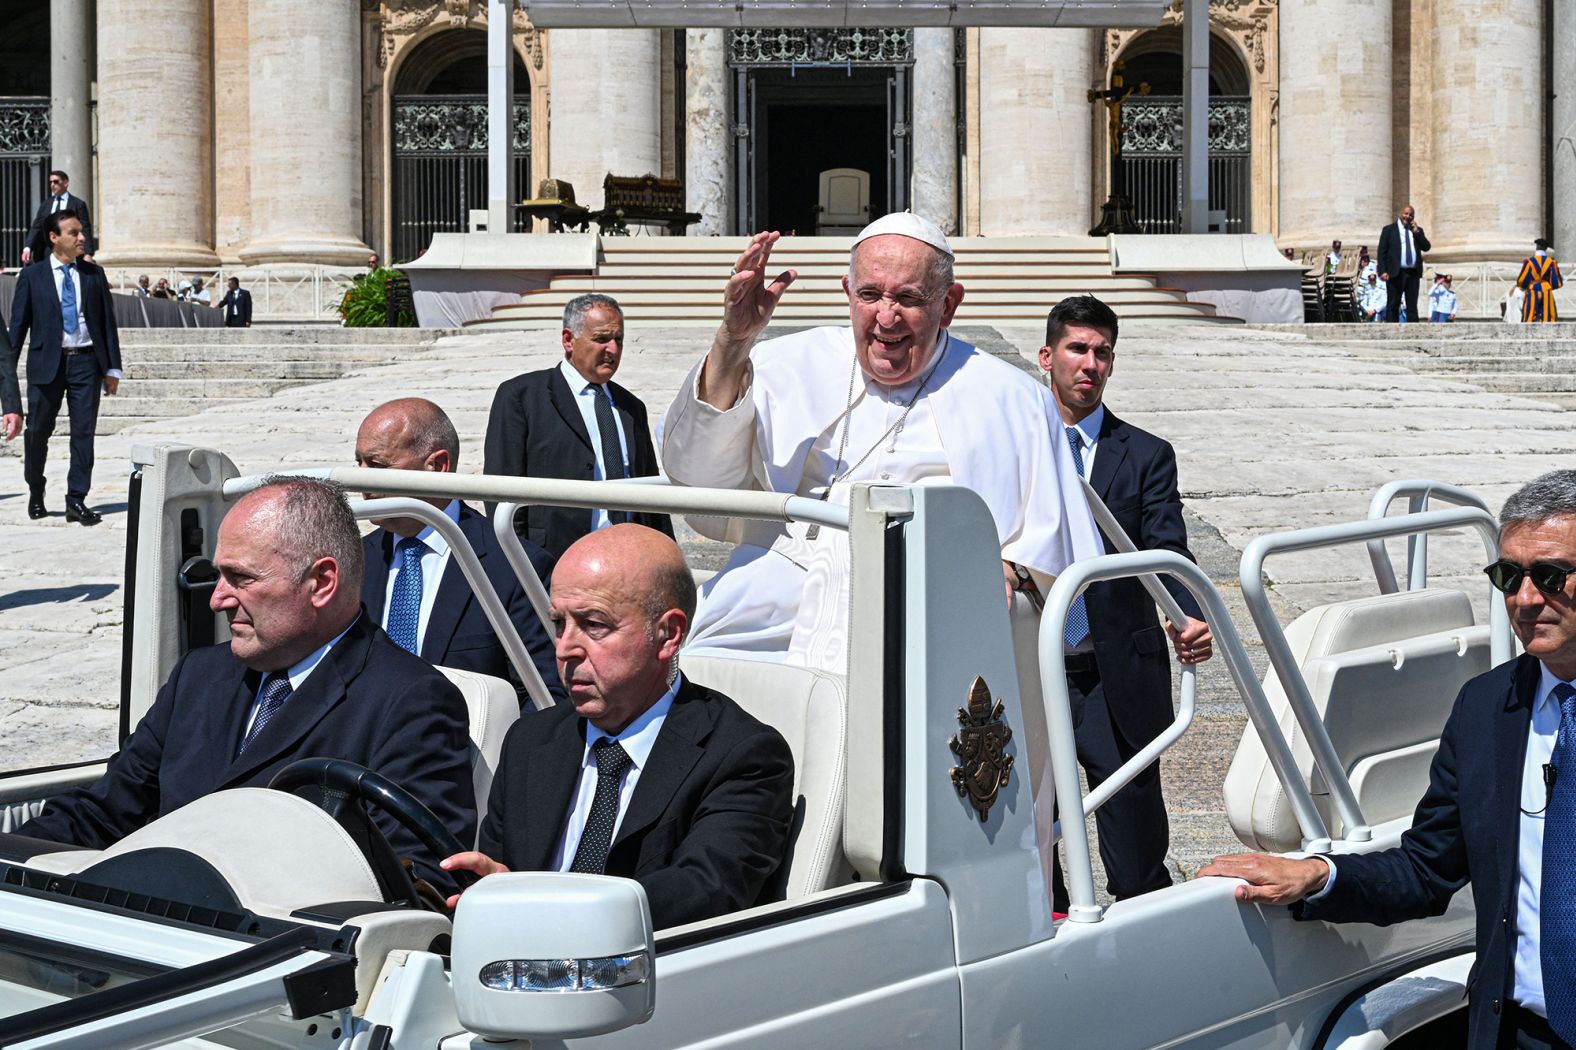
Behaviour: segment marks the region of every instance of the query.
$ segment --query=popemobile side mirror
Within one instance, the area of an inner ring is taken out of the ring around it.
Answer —
[[[608,1033],[650,1020],[655,1007],[654,932],[645,890],[635,881],[591,874],[500,873],[483,878],[461,895],[453,925],[451,972],[458,1020],[469,1030],[489,1040],[571,1039]]]

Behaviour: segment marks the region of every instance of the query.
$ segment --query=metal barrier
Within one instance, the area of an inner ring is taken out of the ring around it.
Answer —
[[[1424,480],[1398,480],[1381,487],[1370,502],[1368,517],[1372,520],[1385,518],[1392,503],[1403,496],[1408,497],[1408,514],[1416,514],[1426,510],[1430,498],[1459,507],[1474,507],[1492,515],[1491,510],[1483,500],[1470,490],[1449,484]],[[1408,538],[1409,589],[1417,590],[1426,587],[1427,561],[1427,534],[1410,534]],[[1383,538],[1368,541],[1367,547],[1381,593],[1396,593],[1399,589]]]

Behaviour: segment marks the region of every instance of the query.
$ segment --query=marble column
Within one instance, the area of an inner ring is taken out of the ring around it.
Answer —
[[[51,97],[50,120],[52,167],[66,171],[70,179],[70,193],[94,205],[91,146],[91,88],[94,59],[92,0],[77,0],[73,2],[56,2],[50,6]]]
[[[554,29],[548,35],[551,52],[551,118],[549,131],[552,177],[572,183],[578,203],[601,208],[603,178],[609,173],[627,176],[661,173],[660,35],[658,30]]]
[[[1576,0],[1552,0],[1552,80],[1555,96],[1552,105],[1552,140],[1550,144],[1553,160],[1553,229],[1549,234],[1557,256],[1576,261]]]
[[[1400,203],[1391,201],[1393,148],[1391,59],[1392,7],[1390,3],[1353,3],[1349,0],[1301,0],[1280,7],[1280,242],[1304,247],[1327,246],[1334,238],[1373,240],[1386,222],[1393,220]]]
[[[1543,236],[1543,122],[1545,90],[1542,80],[1542,5],[1506,0],[1456,0],[1435,6],[1432,42],[1433,178],[1437,215],[1417,215],[1433,244],[1430,261],[1520,260],[1530,253],[1534,237]]]
[[[720,28],[687,30],[685,53],[685,186],[687,210],[701,214],[702,220],[690,228],[690,235],[724,235],[730,233],[733,217],[734,189],[729,69],[726,61],[727,29]]]
[[[245,264],[282,263],[363,266],[371,249],[363,242],[361,35],[359,5],[313,0],[250,3],[248,15],[251,137],[260,147],[253,150],[250,181],[252,192],[251,239],[239,254]]]
[[[980,234],[986,236],[1043,235],[1085,236],[1092,223],[1091,108],[1085,94],[1094,82],[1094,41],[1091,30],[990,27],[980,30]]]
[[[914,29],[913,112],[913,158],[910,201],[914,212],[936,222],[947,234],[956,234],[958,227],[958,153],[955,49],[953,28],[918,28]]]
[[[205,268],[219,264],[213,246],[212,72],[210,58],[212,41],[209,0],[174,0],[153,6],[143,0],[98,0],[99,169],[99,207],[95,219],[99,262],[117,266]]]

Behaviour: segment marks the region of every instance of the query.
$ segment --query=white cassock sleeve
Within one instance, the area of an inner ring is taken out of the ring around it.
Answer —
[[[739,398],[732,408],[720,410],[698,398],[698,386],[704,358],[689,373],[672,402],[663,424],[661,458],[665,474],[677,484],[693,487],[739,489],[752,488],[756,415],[753,389],[754,365],[747,364]]]

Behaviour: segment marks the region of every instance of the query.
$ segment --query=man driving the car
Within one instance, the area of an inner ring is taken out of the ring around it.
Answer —
[[[209,793],[229,788],[266,786],[279,770],[304,757],[340,758],[368,767],[407,789],[464,843],[474,839],[476,816],[470,764],[467,707],[458,690],[441,673],[394,643],[366,614],[360,603],[363,551],[359,529],[341,490],[327,483],[298,477],[271,481],[237,501],[221,523],[214,560],[220,576],[209,605],[229,619],[230,641],[188,652],[175,667],[146,714],[96,783],[50,799],[40,815],[17,829],[20,835],[102,850],[142,826]],[[414,860],[417,873],[445,893],[455,884],[411,833],[383,812],[373,818],[399,856]]]

